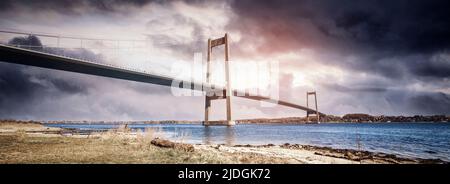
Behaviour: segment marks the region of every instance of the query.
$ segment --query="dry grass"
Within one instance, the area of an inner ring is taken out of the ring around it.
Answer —
[[[272,158],[255,154],[237,154],[213,152],[202,150],[196,150],[193,152],[187,152],[181,149],[165,148],[161,148],[150,144],[150,141],[158,135],[159,130],[149,129],[135,133],[137,135],[133,137],[125,133],[129,130],[119,128],[113,131],[109,131],[100,135],[87,138],[61,137],[43,137],[29,136],[23,131],[18,131],[14,134],[0,134],[0,163],[285,163],[288,161],[278,158]]]
[[[193,152],[178,148],[163,148],[152,145],[151,141],[156,138],[167,138],[165,132],[159,127],[148,128],[132,132],[128,126],[122,125],[116,129],[112,129],[106,132],[101,133],[97,133],[87,136],[71,135],[73,136],[63,136],[59,134],[48,134],[48,131],[56,128],[49,129],[41,124],[33,122],[16,122],[0,121],[0,164],[5,163],[219,163],[292,163],[292,160],[253,153],[235,153],[225,152],[214,149],[195,149]],[[190,132],[182,132],[174,136],[177,142],[185,142],[190,136]],[[34,131],[42,131],[42,133],[30,133]]]
[[[38,122],[30,121],[24,121],[6,120],[0,120],[0,133],[9,133],[19,131],[53,131],[60,130],[59,128],[47,127],[44,126]]]

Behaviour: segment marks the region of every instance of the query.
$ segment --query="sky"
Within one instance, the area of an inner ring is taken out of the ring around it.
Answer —
[[[169,75],[172,63],[192,65],[194,53],[201,53],[205,58],[208,38],[217,38],[229,33],[231,41],[230,52],[231,61],[239,62],[262,61],[277,62],[279,66],[279,99],[305,105],[307,91],[317,91],[319,110],[325,114],[342,115],[349,113],[365,113],[375,115],[428,115],[439,114],[450,115],[450,10],[450,2],[433,0],[359,1],[342,0],[338,1],[316,0],[227,0],[223,1],[189,0],[183,1],[141,0],[124,1],[116,0],[54,0],[27,1],[23,0],[1,0],[0,5],[0,29],[100,38],[131,40],[145,40],[147,47],[113,55],[113,49],[96,50],[87,48],[94,44],[114,45],[114,43],[84,43],[86,48],[82,53],[71,50],[71,54],[82,54],[103,57],[104,62],[138,67]],[[0,119],[73,120],[202,120],[204,115],[204,97],[196,96],[175,97],[168,87],[5,63],[0,62]],[[234,98],[232,114],[235,119],[305,116],[305,112],[281,106],[263,107],[257,102]],[[225,119],[225,102],[217,101],[212,104],[213,111],[212,119]],[[0,40],[6,42],[19,35],[0,35]],[[55,45],[55,40],[40,38],[43,45]],[[78,44],[66,39],[61,44],[71,46]],[[137,44],[124,42],[121,47],[132,46]],[[217,51],[214,56],[220,59],[222,52]]]

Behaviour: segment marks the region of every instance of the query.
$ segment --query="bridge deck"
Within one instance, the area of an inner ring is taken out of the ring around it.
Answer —
[[[166,86],[172,86],[172,81],[177,80],[174,78],[153,73],[121,68],[116,66],[104,64],[73,58],[52,54],[0,44],[0,62],[12,63],[39,67],[73,72],[93,75],[113,78],[148,83]],[[236,90],[234,90],[232,95],[239,97],[260,101],[264,101],[298,109],[315,113],[316,111],[312,109],[285,101],[278,100],[267,97],[245,93],[240,93]],[[187,81],[181,81],[180,86],[177,87],[194,90],[209,91],[213,90],[211,85],[206,83],[194,83]],[[192,85],[183,86],[184,82]],[[239,96],[236,94],[246,94]],[[213,89],[221,88],[220,86]],[[326,115],[325,114],[318,112],[322,115]]]

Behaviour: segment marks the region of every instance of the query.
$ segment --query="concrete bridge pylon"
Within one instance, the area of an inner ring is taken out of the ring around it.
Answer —
[[[212,83],[211,82],[211,66],[210,62],[211,62],[212,49],[217,46],[224,45],[225,50],[224,55],[225,55],[224,59],[225,63],[225,74],[226,86],[221,95],[212,94],[208,94],[208,90],[205,99],[205,119],[203,125],[207,126],[212,125],[223,125],[223,123],[219,121],[220,122],[209,121],[209,117],[211,110],[211,101],[214,100],[221,99],[225,98],[226,102],[226,125],[231,126],[235,125],[235,121],[232,120],[231,111],[231,99],[233,95],[231,87],[230,79],[229,64],[229,43],[228,34],[225,34],[224,37],[218,38],[213,40],[208,38],[207,59],[207,68],[206,79],[208,84]]]

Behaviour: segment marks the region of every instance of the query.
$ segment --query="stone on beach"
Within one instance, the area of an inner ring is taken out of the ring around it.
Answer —
[[[172,148],[180,149],[188,152],[192,152],[194,151],[194,147],[190,144],[176,143],[168,140],[157,138],[156,138],[152,140],[151,143],[152,144],[159,147]]]

